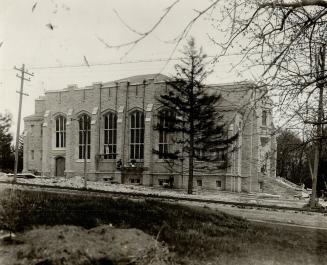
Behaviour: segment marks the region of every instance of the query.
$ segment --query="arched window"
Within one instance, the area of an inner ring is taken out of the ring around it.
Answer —
[[[55,131],[56,137],[56,148],[61,148],[66,147],[66,119],[65,117],[60,115],[61,116],[56,117],[55,121],[56,125],[55,127],[56,133]]]
[[[90,159],[91,139],[91,119],[88,115],[84,114],[80,116],[78,120],[79,124],[79,159],[84,159],[85,157],[85,153],[87,154],[86,158],[89,159]]]
[[[117,115],[113,113],[110,112],[103,116],[105,117],[104,118],[104,158],[107,159],[116,159],[117,141]]]
[[[171,111],[167,110],[161,110],[159,113],[159,126],[163,129],[159,129],[159,153],[159,159],[163,159],[165,156],[165,154],[169,152],[169,145],[168,132],[164,129],[167,129],[169,126],[169,122],[170,122],[169,118],[171,115]]]
[[[139,111],[134,111],[130,116],[130,159],[143,159],[144,157],[144,115],[143,113]]]

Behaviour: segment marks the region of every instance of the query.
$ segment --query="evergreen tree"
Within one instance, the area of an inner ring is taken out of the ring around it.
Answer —
[[[181,146],[180,150],[169,150],[169,148],[160,148],[153,151],[168,161],[181,160],[188,157],[188,193],[192,195],[193,187],[194,159],[211,162],[220,160],[219,151],[227,150],[229,144],[237,138],[238,135],[228,138],[226,132],[225,127],[222,121],[222,116],[217,110],[217,105],[221,96],[213,92],[209,92],[204,83],[207,76],[212,72],[208,70],[208,63],[205,62],[206,56],[201,49],[197,50],[194,39],[192,37],[188,42],[183,51],[183,58],[180,63],[175,66],[176,74],[167,84],[168,90],[166,94],[162,95],[157,99],[164,108],[158,114],[158,122],[154,128],[165,134],[165,137],[170,134],[173,143]]]
[[[24,146],[24,142],[23,137],[24,136],[20,135],[19,139],[19,143],[18,160],[18,172],[21,172],[23,168],[23,160]]]
[[[23,168],[23,160],[24,144],[23,135],[20,135],[19,138],[18,155],[18,172],[21,172]],[[13,162],[12,162],[14,165],[15,153],[15,145],[13,145],[11,146],[12,158]]]
[[[13,159],[11,147],[11,142],[13,138],[9,131],[11,126],[12,118],[11,114],[9,113],[1,114],[0,112],[0,171],[9,171],[13,169]]]

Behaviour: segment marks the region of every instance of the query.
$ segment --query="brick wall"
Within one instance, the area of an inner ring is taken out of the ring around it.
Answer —
[[[175,187],[182,188],[187,188],[187,163],[185,159],[183,174],[181,174],[181,164],[177,163],[172,174],[166,164],[152,153],[153,148],[158,148],[158,132],[153,130],[153,126],[156,122],[156,114],[160,106],[156,100],[159,95],[165,92],[167,88],[165,82],[151,78],[132,78],[104,84],[96,83],[82,89],[70,84],[66,89],[46,92],[45,97],[37,100],[35,108],[36,112],[33,117],[25,119],[25,127],[26,135],[24,139],[25,144],[24,159],[24,170],[39,169],[43,174],[51,176],[55,175],[56,158],[64,156],[66,166],[65,171],[67,176],[83,175],[84,161],[78,158],[78,144],[79,140],[78,127],[78,118],[82,113],[91,116],[91,158],[87,163],[87,170],[91,179],[100,180],[111,175],[116,181],[121,182],[121,172],[116,169],[116,161],[121,160],[125,166],[130,166],[129,141],[130,143],[129,128],[130,113],[136,110],[143,112],[145,117],[145,145],[142,178],[143,185],[159,185],[159,180],[174,176]],[[225,109],[224,114],[226,124],[231,125],[231,134],[239,132],[240,136],[234,147],[236,151],[229,157],[231,162],[226,170],[217,170],[205,172],[195,172],[194,187],[198,186],[202,180],[202,187],[206,189],[218,189],[238,191],[258,191],[259,153],[260,144],[259,125],[260,117],[257,116],[257,112],[250,111],[248,107],[244,102],[249,99],[249,93],[238,94],[242,95],[242,107],[227,104],[223,96],[222,101]],[[104,120],[103,115],[109,112],[117,113],[117,159],[103,159],[104,147]],[[66,148],[55,148],[55,119],[59,114],[67,118],[66,131]],[[39,131],[35,130],[32,136],[28,131],[32,123],[38,126]],[[29,159],[27,153],[34,149],[35,162]],[[232,98],[236,102],[232,95],[228,94],[227,98]],[[42,125],[42,135],[40,133]]]
[[[42,157],[43,153],[42,146],[42,141],[39,140],[42,139],[43,130],[42,126],[43,120],[43,116],[37,116],[33,117],[26,117],[24,120],[24,144],[23,167],[23,172],[27,172],[29,171],[34,172],[34,171],[38,172],[42,172]]]

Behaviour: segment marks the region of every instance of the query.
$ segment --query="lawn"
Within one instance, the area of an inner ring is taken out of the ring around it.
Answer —
[[[105,224],[111,224],[115,227],[122,228],[137,228],[159,240],[165,242],[171,252],[175,253],[175,262],[179,264],[323,264],[327,257],[327,230],[316,230],[259,224],[254,224],[242,219],[227,214],[201,207],[193,208],[172,203],[153,200],[132,200],[99,196],[87,196],[51,193],[22,190],[15,190],[7,193],[3,198],[1,204],[0,229],[11,229],[17,232],[27,231],[37,226],[74,225],[89,229]]]

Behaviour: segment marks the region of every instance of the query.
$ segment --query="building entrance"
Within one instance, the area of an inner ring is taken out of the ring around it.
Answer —
[[[62,177],[64,176],[65,170],[65,158],[63,157],[57,157],[55,161],[56,161],[55,172],[55,176]]]

